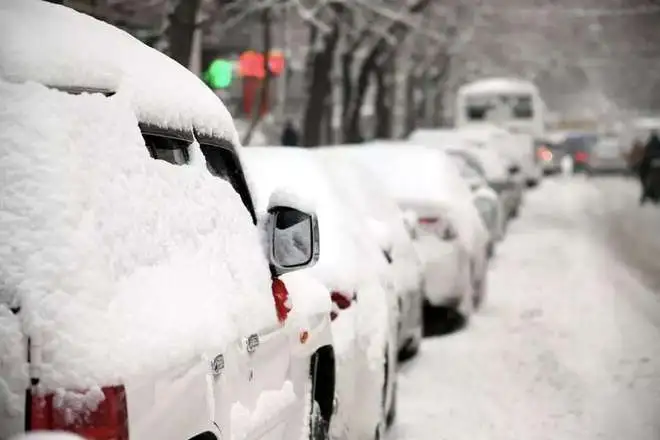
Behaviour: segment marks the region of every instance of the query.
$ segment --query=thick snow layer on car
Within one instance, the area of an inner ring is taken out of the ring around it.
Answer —
[[[297,397],[295,393],[291,382],[286,381],[280,390],[270,390],[262,392],[258,399],[256,406],[252,411],[239,403],[235,403],[231,409],[231,440],[244,440],[261,425],[271,420],[296,401]]]
[[[161,53],[143,44],[125,32],[103,22],[65,7],[38,0],[3,0],[0,4],[0,41],[12,43],[0,45],[0,77],[13,82],[33,81],[52,86],[101,89],[117,93],[129,100],[140,122],[182,129],[194,128],[206,134],[229,140],[235,145],[241,143],[227,108],[218,104],[219,98],[187,69]]]
[[[243,150],[243,161],[248,174],[257,211],[263,215],[272,193],[275,189],[287,188],[289,192],[299,194],[302,198],[315,198],[320,232],[320,257],[317,264],[304,272],[312,274],[330,290],[336,290],[349,294],[359,291],[358,340],[371,342],[367,347],[369,359],[375,364],[383,361],[382,350],[387,333],[390,312],[397,305],[391,296],[385,295],[382,284],[390,278],[386,262],[376,243],[371,239],[361,217],[352,211],[351,207],[341,200],[319,161],[310,151],[298,148],[284,147],[250,147]]]
[[[451,218],[469,247],[476,250],[479,237],[485,233],[485,228],[473,203],[470,189],[453,160],[444,151],[406,143],[376,143],[364,146],[338,147],[359,160],[377,176],[380,182],[400,204],[413,206],[418,204],[435,205]]]
[[[192,164],[181,168],[149,157],[130,105],[118,97],[106,98],[98,94],[73,96],[35,84],[15,85],[0,81],[0,101],[13,103],[0,109],[0,200],[0,304],[20,306],[23,328],[42,349],[41,383],[47,388],[73,386],[77,388],[120,382],[126,377],[158,372],[203,356],[206,351],[221,352],[228,342],[277,322],[270,285],[270,275],[257,232],[240,198],[228,183],[210,174],[196,142],[191,147]],[[2,326],[0,340],[17,337],[11,326]]]
[[[257,212],[263,215],[271,203],[272,195],[277,192],[289,195],[281,202],[286,204],[287,200],[316,200],[316,212],[319,218],[321,249],[319,262],[309,270],[316,274],[323,283],[331,289],[354,291],[358,287],[355,281],[360,279],[359,271],[360,259],[357,247],[350,243],[350,232],[344,230],[344,208],[334,195],[331,184],[319,174],[320,170],[312,158],[303,150],[272,147],[249,147],[242,150],[242,157],[255,202]]]
[[[382,249],[392,252],[393,262],[392,266],[395,271],[398,292],[409,292],[415,290],[419,287],[420,273],[421,268],[419,264],[414,246],[406,229],[402,212],[394,200],[378,183],[378,177],[357,161],[348,157],[339,150],[331,147],[313,150],[321,157],[321,162],[341,196],[345,200],[351,205],[355,213],[368,220],[367,226],[369,232],[373,234],[375,240],[381,244]]]
[[[486,178],[490,180],[506,180],[508,176],[508,172],[509,160],[502,156],[500,152],[491,148],[487,143],[488,135],[488,130],[474,130],[469,128],[458,130],[433,130],[429,129],[416,131],[411,135],[410,140],[413,143],[429,147],[438,148],[448,152],[457,151],[459,152],[464,151],[468,152],[479,161],[486,175]]]
[[[490,78],[474,81],[459,88],[458,94],[488,94],[514,92],[525,92],[532,93],[536,92],[536,87],[530,82],[515,78]]]

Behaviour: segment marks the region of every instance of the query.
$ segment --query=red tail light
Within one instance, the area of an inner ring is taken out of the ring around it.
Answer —
[[[418,221],[420,224],[427,225],[435,224],[439,222],[439,218],[435,217],[422,217],[418,219]]]
[[[284,282],[277,278],[274,278],[272,284],[272,292],[275,302],[278,319],[281,323],[285,321],[291,308],[288,291]]]
[[[28,431],[62,431],[74,433],[89,440],[128,440],[128,415],[125,390],[123,386],[102,387],[103,399],[95,407],[88,409],[76,410],[58,405],[57,399],[53,394],[39,395],[28,391]]]
[[[583,163],[588,161],[588,153],[583,151],[579,151],[575,153],[575,161]]]
[[[552,153],[547,147],[543,146],[544,147],[540,147],[537,151],[537,158],[543,161],[547,162],[552,160],[553,155]]]
[[[351,295],[338,291],[331,291],[331,300],[333,304],[333,310],[330,315],[333,321],[337,318],[338,314],[337,310],[341,311],[347,309],[352,303],[356,295]]]

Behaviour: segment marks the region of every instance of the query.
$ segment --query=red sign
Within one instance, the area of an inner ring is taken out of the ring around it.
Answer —
[[[265,78],[264,60],[264,54],[252,51],[242,53],[239,59],[239,72],[242,77]],[[280,75],[283,72],[285,63],[284,57],[282,53],[277,51],[273,51],[269,53],[268,62],[269,68],[271,75],[276,76]]]

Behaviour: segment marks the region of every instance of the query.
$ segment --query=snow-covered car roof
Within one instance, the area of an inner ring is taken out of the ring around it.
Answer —
[[[392,141],[388,142],[375,142],[363,145],[338,147],[357,158],[375,174],[379,177],[379,181],[402,206],[435,206],[438,210],[452,218],[467,243],[476,243],[480,233],[479,229],[484,227],[473,203],[473,195],[469,185],[461,175],[457,165],[447,153],[439,149],[415,145],[405,141]]]
[[[46,390],[108,385],[167,370],[211,352],[222,353],[229,344],[244,336],[278,324],[270,287],[270,274],[258,231],[240,198],[229,183],[210,174],[199,144],[190,144],[190,164],[181,167],[150,158],[134,112],[127,101],[97,94],[71,95],[31,82],[7,82],[0,76],[0,102],[11,103],[0,112],[0,201],[0,340],[14,342],[0,345],[0,357],[15,369],[0,376],[18,378],[10,392],[24,396],[27,380],[22,332],[39,335],[44,355],[40,366],[40,383]],[[20,307],[20,318],[12,314],[8,307]]]
[[[459,88],[458,94],[479,94],[496,93],[519,92],[535,93],[537,90],[533,83],[521,79],[513,78],[490,78],[474,81]]]
[[[286,193],[305,202],[313,200],[319,223],[321,253],[318,263],[308,270],[331,289],[338,289],[342,290],[357,289],[364,274],[369,271],[364,269],[366,262],[363,254],[377,248],[376,241],[364,242],[370,235],[364,231],[363,219],[359,218],[345,201],[341,200],[319,161],[309,150],[289,147],[247,147],[242,150],[242,157],[248,179],[255,201],[257,212],[262,216],[266,211],[272,194],[276,191]]]
[[[375,240],[380,242],[382,249],[391,251],[395,260],[392,266],[395,272],[400,291],[410,291],[418,287],[419,275],[415,251],[413,243],[406,229],[404,214],[396,202],[382,186],[378,184],[379,179],[373,172],[359,162],[333,147],[324,147],[311,150],[322,160],[319,161],[327,172],[339,194],[350,205],[354,212],[369,220],[368,231],[373,234]]]
[[[398,201],[444,203],[470,196],[470,190],[452,159],[442,150],[412,144],[404,141],[390,141],[388,142],[375,142],[358,146],[336,147],[343,149],[356,157],[375,174],[379,176],[381,183]]]
[[[94,18],[66,7],[39,0],[3,0],[0,4],[0,69],[0,77],[12,82],[34,81],[49,86],[61,88],[104,91],[128,100],[141,123],[188,131],[195,130],[205,135],[226,139],[234,145],[239,145],[239,138],[229,112],[219,99],[201,80],[194,78],[187,69],[163,54],[145,45],[124,31]]]

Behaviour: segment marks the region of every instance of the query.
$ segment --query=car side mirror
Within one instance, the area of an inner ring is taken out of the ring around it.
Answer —
[[[268,239],[269,259],[276,276],[280,276],[286,273],[313,266],[318,261],[320,248],[318,219],[315,214],[307,213],[294,208],[282,206],[276,206],[268,210],[267,235]]]

